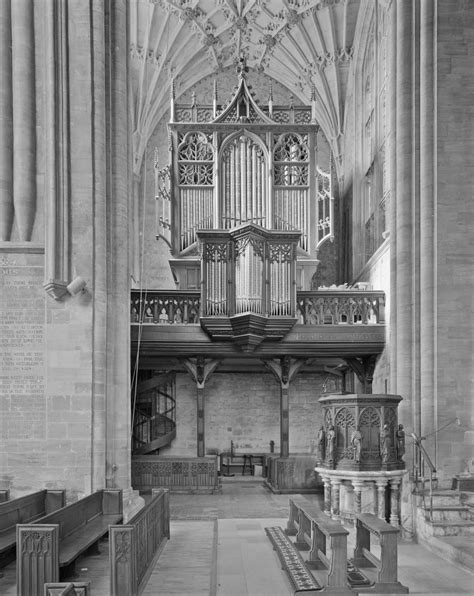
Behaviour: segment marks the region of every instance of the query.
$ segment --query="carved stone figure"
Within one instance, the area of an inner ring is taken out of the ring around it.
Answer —
[[[323,426],[321,426],[318,432],[317,439],[317,456],[318,460],[323,461],[325,457],[326,439],[326,435],[325,430]]]
[[[353,450],[354,454],[354,458],[356,462],[360,462],[361,452],[362,435],[359,429],[360,428],[357,428],[353,430],[351,437],[351,443]]]
[[[330,461],[334,460],[334,456],[335,440],[336,435],[333,424],[331,425],[328,430],[327,434],[326,447],[326,458],[329,462]]]
[[[397,457],[400,461],[402,459],[405,453],[405,433],[403,424],[399,424],[396,433],[396,441]]]
[[[390,428],[388,424],[384,424],[384,425],[380,432],[380,453],[383,463],[387,463],[389,458],[390,448],[391,445]]]

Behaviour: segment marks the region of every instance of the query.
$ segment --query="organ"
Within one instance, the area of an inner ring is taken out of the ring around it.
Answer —
[[[202,315],[208,320],[213,317],[233,317],[246,314],[295,322],[296,289],[309,289],[318,264],[318,252],[321,244],[334,238],[334,205],[330,173],[319,168],[317,162],[317,146],[319,127],[315,119],[315,100],[308,106],[274,106],[271,96],[267,106],[260,107],[247,84],[247,69],[242,59],[238,68],[238,84],[232,97],[226,105],[218,106],[216,89],[211,104],[197,104],[194,95],[190,104],[177,104],[172,90],[169,128],[171,164],[161,169],[155,162],[158,234],[169,244],[171,254],[170,265],[180,289],[202,288]]]

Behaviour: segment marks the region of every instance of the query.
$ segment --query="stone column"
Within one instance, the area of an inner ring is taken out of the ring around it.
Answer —
[[[344,500],[341,494],[341,502],[340,507],[341,515],[344,515],[344,513],[350,513],[354,511],[355,494],[354,493],[354,486],[352,481],[344,485]]]
[[[362,490],[364,485],[364,481],[357,481],[353,480],[352,482],[354,489],[354,513],[357,514],[361,513],[362,509]]]
[[[390,183],[389,225],[390,237],[390,324],[389,328],[390,362],[390,393],[396,393],[396,372],[397,368],[396,355],[397,338],[396,329],[397,320],[396,299],[397,271],[396,266],[396,256],[397,244],[396,229],[397,203],[396,199],[397,191],[397,180],[396,171],[397,159],[396,142],[397,138],[396,131],[396,120],[397,98],[396,91],[397,71],[396,67],[397,53],[397,1],[392,1],[390,7],[389,51],[388,86],[387,100],[390,117],[390,138],[388,155]]]
[[[410,421],[413,355],[413,336],[412,332],[414,301],[412,293],[413,258],[413,167],[413,106],[412,63],[413,59],[412,16],[413,5],[412,0],[398,0],[397,5],[397,52],[396,75],[396,145],[397,149],[396,164],[396,194],[393,198],[396,203],[396,218],[395,222],[396,240],[396,285],[391,290],[396,297],[396,360],[397,374],[395,391],[405,399],[399,409],[402,421]]]
[[[324,486],[324,512],[329,515],[331,514],[331,482],[329,477],[327,476],[322,476],[322,478]]]
[[[146,213],[141,213],[140,204],[141,200],[140,193],[140,187],[141,179],[140,175],[134,173],[133,176],[132,192],[133,208],[133,241],[131,244],[131,255],[130,260],[132,272],[136,280],[142,282],[143,273],[145,265],[142,261],[145,258],[142,250],[143,242],[141,221],[141,217],[146,218]]]
[[[43,9],[44,29],[45,33],[44,46],[44,77],[43,90],[45,107],[44,114],[44,152],[45,156],[44,173],[45,203],[46,207],[45,252],[46,256],[45,271],[45,290],[58,301],[66,295],[66,287],[70,280],[70,205],[71,155],[70,136],[71,124],[68,117],[71,112],[69,78],[69,49],[71,42],[68,33],[68,3],[45,2]]]
[[[378,517],[385,520],[385,491],[387,483],[387,479],[380,479],[376,481],[378,497],[377,499]]]
[[[108,262],[107,181],[106,167],[107,159],[107,150],[105,142],[107,135],[107,127],[106,106],[103,97],[105,90],[106,67],[103,51],[105,40],[103,36],[105,27],[103,14],[98,9],[95,18],[95,29],[90,51],[94,57],[94,76],[92,83],[97,100],[93,102],[91,106],[94,128],[91,138],[91,148],[94,158],[92,167],[94,172],[88,187],[84,183],[84,175],[82,171],[78,176],[83,178],[82,189],[86,195],[93,192],[93,211],[94,215],[92,240],[94,253],[93,264],[91,268],[94,281],[94,317],[92,347],[93,355],[93,374],[91,436],[92,454],[92,475],[91,492],[104,487],[113,481],[113,470],[107,459],[112,453],[111,445],[107,447],[110,420],[109,420],[108,402],[114,398],[107,392],[107,384],[110,379],[107,359],[108,341],[107,325],[111,323],[107,310],[108,295],[110,290],[107,269]],[[125,404],[125,389],[123,385],[119,392],[121,404]],[[85,161],[85,154],[74,155],[74,162]],[[87,72],[84,66],[76,66],[78,72]],[[80,15],[80,22],[87,22],[85,16]],[[86,201],[85,197],[80,195],[76,199]],[[128,340],[125,347],[130,349]],[[121,378],[123,383],[130,381]],[[131,459],[128,464],[131,472]],[[120,371],[123,376],[127,371]],[[81,78],[78,83],[83,86]]]
[[[341,480],[336,478],[331,478],[331,495],[332,499],[331,514],[337,517],[340,513],[340,490]]]
[[[115,487],[126,489],[131,488],[131,418],[130,395],[130,295],[129,254],[129,224],[130,206],[129,179],[131,168],[129,157],[128,55],[127,24],[127,0],[91,0],[90,24],[94,41],[99,42],[104,34],[104,61],[105,89],[99,86],[99,80],[93,82],[97,84],[95,98],[97,102],[103,101],[106,108],[106,137],[97,139],[97,150],[104,150],[100,143],[105,142],[105,163],[107,234],[105,261],[107,276],[107,322],[106,383],[105,396],[107,416],[106,455],[107,466],[116,466],[113,483]],[[100,29],[101,17],[104,29]]]
[[[436,429],[437,387],[435,380],[437,366],[436,361],[436,248],[436,183],[435,120],[436,116],[435,61],[434,51],[435,45],[435,3],[431,0],[421,0],[420,29],[420,63],[424,66],[420,70],[420,310],[422,314],[420,318],[420,351],[421,355],[420,372],[420,407],[422,415],[419,416],[420,427],[414,430],[421,435],[429,435]],[[434,453],[436,462],[436,434],[434,434]]]
[[[14,213],[13,200],[13,107],[12,80],[12,42],[10,1],[3,0],[0,4],[0,74],[2,83],[0,87],[0,207],[0,241],[10,241]]]
[[[21,241],[30,241],[36,212],[36,108],[35,85],[34,4],[32,0],[15,0],[11,2],[12,82],[13,117],[13,198],[16,221]]]
[[[400,487],[400,478],[390,479],[390,524],[395,526],[399,526],[399,509]]]
[[[371,482],[370,484],[372,496],[372,500],[371,504],[370,511],[373,515],[377,515],[378,511],[377,510],[377,501],[378,503],[377,496],[377,489],[376,482]]]

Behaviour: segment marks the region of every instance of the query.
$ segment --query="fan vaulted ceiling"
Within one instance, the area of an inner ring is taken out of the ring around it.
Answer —
[[[130,39],[134,141],[135,171],[139,172],[146,143],[169,106],[169,92],[171,81],[175,81],[178,96],[206,77],[236,63],[240,57],[244,56],[250,69],[263,72],[285,86],[304,103],[309,104],[312,88],[316,93],[318,121],[336,153],[343,126],[345,99],[349,68],[353,57],[356,26],[361,0],[130,0]]]

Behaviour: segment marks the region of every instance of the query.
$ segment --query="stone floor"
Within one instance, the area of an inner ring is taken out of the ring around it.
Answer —
[[[292,586],[284,573],[264,531],[264,527],[275,525],[285,526],[288,513],[288,496],[274,495],[264,488],[260,478],[235,476],[223,479],[222,493],[217,495],[171,495],[171,539],[166,545],[151,575],[143,594],[149,596],[282,596],[293,595]],[[474,575],[462,570],[433,554],[420,545],[401,541],[399,545],[399,581],[410,588],[410,594],[449,596],[457,594],[474,594]],[[101,543],[101,554],[82,558],[77,562],[77,581],[91,580],[92,596],[105,596],[109,595],[108,578],[108,540]],[[0,584],[0,596],[16,596],[15,567],[13,563],[4,569]],[[319,496],[306,496],[313,501],[319,501]],[[351,534],[348,551],[350,555],[353,538]]]

